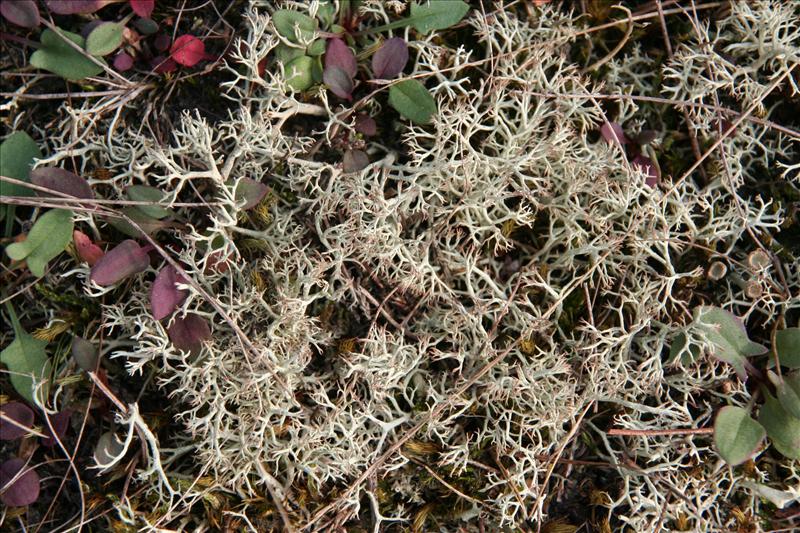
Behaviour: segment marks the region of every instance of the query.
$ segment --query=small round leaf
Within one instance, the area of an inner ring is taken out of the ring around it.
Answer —
[[[89,54],[97,56],[105,56],[115,51],[122,44],[124,26],[118,23],[104,22],[93,29],[86,39],[86,49]]]
[[[33,468],[26,468],[25,461],[19,458],[13,458],[6,461],[0,465],[0,500],[6,505],[10,507],[21,507],[29,505],[33,503],[38,499],[40,490],[40,478]],[[22,475],[17,475],[22,471]]]
[[[415,123],[422,124],[430,123],[433,115],[436,111],[436,103],[432,96],[418,80],[414,79],[408,79],[390,87],[389,94],[389,104],[398,111],[401,115]]]
[[[766,433],[765,429],[759,423],[752,419],[747,411],[739,407],[731,406],[726,406],[719,411],[714,426],[714,439],[718,450],[723,459],[729,464],[733,466],[743,463],[753,455],[764,438]]]

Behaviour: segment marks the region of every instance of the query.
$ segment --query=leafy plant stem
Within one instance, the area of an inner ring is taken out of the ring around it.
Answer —
[[[5,305],[10,320],[16,336],[19,336],[24,333],[18,318],[12,305],[10,301],[5,301],[4,305]]]

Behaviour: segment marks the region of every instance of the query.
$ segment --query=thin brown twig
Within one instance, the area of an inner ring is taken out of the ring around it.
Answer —
[[[713,434],[715,428],[706,427],[702,428],[682,428],[674,429],[652,430],[643,430],[612,428],[605,433],[610,436],[637,436],[641,437],[658,436],[672,436],[704,434]]]

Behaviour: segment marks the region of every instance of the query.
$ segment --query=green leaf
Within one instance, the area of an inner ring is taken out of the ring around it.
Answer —
[[[50,372],[50,361],[45,351],[46,341],[40,340],[26,333],[20,326],[16,316],[9,306],[9,311],[15,332],[15,338],[0,354],[0,362],[6,365],[9,371],[9,377],[12,385],[17,392],[33,405],[33,396],[35,380],[48,376]],[[46,398],[49,386],[46,386],[43,391]]]
[[[317,39],[312,43],[308,47],[306,51],[308,55],[313,56],[319,56],[325,53],[326,49],[326,39]]]
[[[272,20],[279,34],[294,43],[307,42],[314,38],[316,27],[316,21],[307,15],[293,10],[282,9],[277,11],[273,15]]]
[[[35,159],[42,158],[42,152],[32,138],[25,131],[16,131],[6,138],[0,145],[0,175],[23,181],[29,182],[29,173]],[[23,186],[0,181],[0,196],[33,196],[34,192],[30,189]]]
[[[105,56],[115,51],[122,44],[124,25],[111,22],[104,22],[95,27],[86,38],[86,49],[89,54],[97,56]]]
[[[49,29],[45,29],[41,36],[41,47],[31,55],[30,64],[35,67],[54,73],[68,80],[77,81],[90,76],[94,76],[102,72],[103,68],[93,62],[87,57],[71,47],[55,33]],[[82,36],[64,30],[60,30],[65,37],[82,48],[86,45]],[[102,58],[97,60],[103,62]]]
[[[750,341],[743,323],[738,317],[718,307],[706,306],[695,307],[693,327],[712,345],[712,353],[716,358],[733,366],[740,378],[744,380],[749,363],[746,358],[750,356],[760,355],[766,352],[767,348],[762,345]]]
[[[122,208],[121,212],[141,227],[144,232],[149,235],[166,228],[170,226],[169,222],[162,221],[149,216],[139,209],[135,207]],[[124,234],[136,238],[142,238],[142,233],[126,220],[121,218],[114,217],[110,217],[106,220],[109,224]]]
[[[317,13],[317,17],[322,23],[324,27],[329,27],[333,23],[336,12],[336,8],[333,2],[329,0],[323,0],[320,4]]]
[[[800,371],[779,377],[775,373],[770,371],[768,375],[770,379],[776,387],[777,398],[786,411],[796,418],[800,418]]]
[[[743,463],[753,455],[764,438],[766,431],[759,423],[752,419],[747,411],[739,407],[731,406],[725,406],[719,412],[714,423],[714,440],[720,455],[727,463],[733,466]]]
[[[312,71],[314,62],[312,58],[304,55],[296,58],[288,63],[285,67],[287,79],[287,84],[291,90],[298,92],[308,89],[313,83],[313,75]]]
[[[765,402],[761,409],[758,420],[763,425],[775,448],[787,458],[800,460],[800,420],[785,410],[779,401],[772,397],[769,393],[765,393]]]
[[[775,348],[781,365],[791,368],[800,368],[800,328],[785,328],[776,332],[775,343]]]
[[[64,251],[72,239],[73,223],[71,210],[53,209],[48,211],[38,219],[28,234],[26,240],[18,243],[12,243],[6,247],[6,253],[14,260],[26,260],[29,268],[35,276],[40,277],[44,275],[45,268],[48,262]]]
[[[156,204],[162,202],[164,198],[164,193],[157,188],[143,185],[134,185],[127,188],[125,192],[129,199],[134,201],[149,202]],[[174,214],[172,210],[156,205],[137,205],[136,209],[148,216],[158,220]]]
[[[680,358],[681,363],[684,365],[692,364],[700,355],[700,349],[695,343],[690,343],[686,333],[681,331],[674,338],[671,346],[668,358],[668,364],[673,364]]]
[[[432,115],[437,111],[436,103],[434,99],[422,84],[418,80],[412,79],[408,79],[391,86],[389,92],[389,104],[398,111],[401,115],[415,123],[422,124],[430,123]]]
[[[286,65],[294,59],[300,57],[304,55],[304,50],[300,48],[291,47],[285,44],[281,43],[275,47],[275,53],[276,57],[281,64]]]
[[[466,14],[469,10],[469,4],[460,0],[450,0],[446,1],[438,0],[432,0],[429,2],[425,2],[421,4],[411,4],[410,16],[407,20],[407,25],[410,25],[421,33],[426,34],[436,30],[445,29],[458,23]]]

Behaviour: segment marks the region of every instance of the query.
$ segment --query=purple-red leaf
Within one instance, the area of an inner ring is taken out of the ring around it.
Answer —
[[[171,57],[161,56],[157,56],[150,61],[151,67],[155,73],[162,74],[173,72],[177,69],[177,64]]]
[[[170,48],[171,42],[169,35],[162,33],[154,38],[153,44],[157,51],[161,52],[165,52]]]
[[[335,95],[348,101],[352,100],[353,80],[343,69],[336,66],[326,66],[326,67],[323,73],[323,81]]]
[[[81,260],[89,264],[89,266],[93,266],[103,257],[104,253],[100,247],[93,243],[91,239],[84,233],[78,230],[73,230],[73,240],[77,254]]]
[[[112,285],[131,275],[144,271],[149,265],[149,257],[145,249],[132,239],[127,239],[109,251],[91,268],[90,280],[101,286]]]
[[[205,47],[204,42],[192,35],[180,35],[174,42],[170,50],[170,57],[177,63],[188,67],[192,67],[205,58]]]
[[[241,178],[237,184],[235,192],[235,198],[238,203],[245,202],[241,209],[247,210],[252,208],[259,204],[268,191],[268,187],[264,184],[250,178]]]
[[[0,406],[0,412],[3,416],[12,420],[22,426],[29,428],[33,427],[34,415],[32,410],[26,405],[20,402],[10,402]],[[25,429],[0,418],[0,440],[16,440],[23,437],[28,433]]]
[[[325,57],[325,68],[326,72],[330,67],[337,67],[345,72],[349,78],[355,77],[357,70],[357,64],[355,56],[350,48],[340,39],[333,38],[328,40],[328,45]]]
[[[115,69],[120,72],[124,72],[129,70],[133,67],[134,61],[132,57],[128,53],[122,52],[115,56],[113,63]]]
[[[631,162],[632,166],[642,172],[646,175],[645,183],[652,188],[655,188],[658,183],[660,178],[660,174],[656,166],[651,159],[641,155],[637,155]]]
[[[152,315],[156,320],[160,320],[166,317],[174,311],[188,296],[188,291],[176,287],[177,283],[186,283],[186,279],[171,265],[166,265],[159,272],[151,288],[150,295],[150,299]]]
[[[149,18],[152,13],[155,4],[155,0],[130,0],[130,4],[133,11],[140,17],[145,18]]]
[[[600,129],[600,133],[607,142],[611,144],[616,142],[621,145],[626,145],[629,141],[622,127],[618,123],[612,122],[604,122]]]
[[[41,21],[39,10],[34,0],[13,0],[9,1],[0,2],[0,14],[10,22],[18,26],[28,28],[34,28],[39,26]]]
[[[50,423],[52,426],[56,436],[63,442],[65,436],[68,428],[72,412],[68,408],[50,417]],[[42,445],[52,448],[57,442],[55,438],[54,438],[49,426],[45,425],[43,433],[48,437],[41,439]]]
[[[377,125],[374,119],[369,116],[365,114],[359,114],[356,118],[354,129],[358,132],[366,136],[373,136],[377,134]]]
[[[38,186],[43,187],[78,198],[90,199],[94,198],[94,194],[88,182],[83,178],[69,171],[60,168],[52,167],[43,167],[31,171],[29,175],[32,183]],[[46,192],[36,191],[37,195],[47,197],[53,197]]]
[[[343,171],[346,173],[352,173],[362,170],[368,166],[370,162],[366,153],[360,150],[347,150],[344,155],[343,160]]]
[[[47,0],[47,5],[52,12],[63,15],[84,14],[89,14],[95,12],[108,4],[121,1],[122,0]]]
[[[179,349],[194,354],[198,353],[202,347],[202,342],[211,338],[211,331],[205,319],[196,314],[191,313],[183,317],[176,317],[173,323],[167,330],[168,335],[174,346]]]
[[[380,49],[373,55],[372,62],[373,75],[375,79],[392,79],[401,73],[407,64],[409,57],[408,47],[404,39],[396,37],[391,38],[384,42]]]
[[[18,458],[13,458],[6,461],[0,465],[0,500],[6,505],[10,507],[20,507],[29,505],[33,503],[38,499],[40,490],[40,480],[38,474],[31,468],[25,470],[21,475],[17,476],[25,466],[25,461]]]

